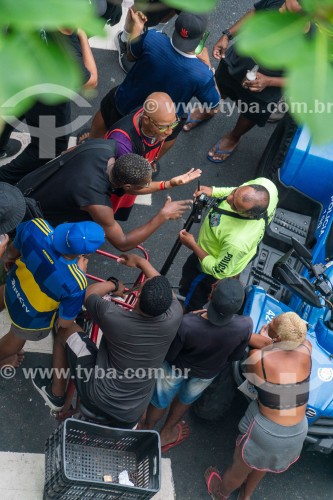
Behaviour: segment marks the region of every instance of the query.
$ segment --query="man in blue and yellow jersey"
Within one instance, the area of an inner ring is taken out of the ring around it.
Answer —
[[[6,308],[12,322],[10,330],[0,341],[0,364],[18,365],[20,361],[20,354],[26,340],[37,341],[47,336],[57,320],[57,328],[66,329],[71,325],[79,312],[82,306],[87,285],[85,274],[80,268],[78,264],[80,256],[93,252],[103,244],[105,238],[103,228],[92,221],[62,224],[53,229],[44,219],[35,219],[18,225],[15,239],[9,248],[5,262],[5,267],[10,270],[5,284],[0,289],[0,309]]]

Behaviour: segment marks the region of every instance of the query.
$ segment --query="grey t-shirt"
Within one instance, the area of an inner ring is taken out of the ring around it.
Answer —
[[[169,309],[162,315],[155,317],[146,317],[133,310],[126,310],[111,302],[104,300],[96,295],[92,295],[88,298],[86,306],[89,313],[102,330],[103,336],[97,356],[96,367],[101,368],[107,373],[105,377],[91,377],[87,387],[87,393],[90,399],[99,409],[115,418],[127,422],[134,422],[140,418],[149,404],[155,384],[154,370],[161,367],[172,341],[176,334],[182,319],[182,309],[177,299],[173,300]]]

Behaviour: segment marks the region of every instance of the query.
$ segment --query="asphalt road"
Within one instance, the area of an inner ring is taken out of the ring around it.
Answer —
[[[203,172],[201,181],[202,185],[235,186],[255,177],[257,164],[274,127],[268,124],[264,129],[256,128],[246,135],[231,158],[222,166],[212,164],[206,159],[207,151],[235,123],[236,115],[230,117],[220,114],[209,123],[189,133],[181,133],[173,149],[161,161],[161,172],[158,179],[168,179],[183,172],[192,167],[201,168]],[[240,394],[228,415],[216,422],[203,421],[190,413],[187,417],[191,428],[190,438],[180,446],[170,451],[166,456],[171,458],[177,500],[196,500],[208,498],[203,478],[204,470],[210,465],[215,465],[223,472],[231,461],[237,430],[237,425],[247,405]],[[0,381],[0,406],[3,418],[0,434],[1,450],[42,453],[45,439],[55,426],[46,409],[26,381],[18,377],[10,383]],[[304,451],[300,459],[287,473],[267,476],[254,495],[253,499],[281,500],[288,499],[328,500],[333,498],[333,455],[328,456]],[[98,94],[91,102],[91,110],[74,109],[73,114],[97,111],[99,101],[110,87],[120,82],[124,75],[118,65],[116,53],[111,51],[94,50],[99,70]],[[248,0],[241,2],[225,0],[210,17],[208,47],[211,48],[223,29],[230,27],[252,4]],[[174,221],[166,223],[144,244],[149,252],[153,265],[160,269],[184,221]],[[137,205],[133,209],[130,220],[122,225],[125,231],[144,223],[161,207],[167,196],[162,192],[152,195],[152,206]],[[89,270],[94,274],[104,277],[115,273],[129,282],[134,275],[124,274],[121,268],[101,258],[91,260]],[[168,274],[171,284],[177,286],[182,265],[189,251],[182,248]],[[172,199],[191,198],[196,185],[190,185],[172,191]],[[25,362],[30,367],[49,362],[49,355],[28,354]],[[193,233],[197,233],[198,227],[193,227]]]
[[[181,133],[174,147],[161,161],[161,172],[158,179],[168,179],[193,167],[202,169],[201,185],[235,186],[256,176],[257,165],[269,138],[275,126],[269,123],[264,129],[256,128],[249,132],[243,139],[235,152],[224,165],[214,165],[206,159],[207,152],[214,143],[233,126],[237,118],[235,114],[229,117],[219,113],[211,122],[189,133]],[[191,430],[191,437],[180,446],[170,451],[166,456],[171,458],[177,500],[196,500],[208,498],[203,476],[204,470],[210,465],[215,465],[222,471],[226,469],[232,458],[238,422],[243,414],[246,403],[240,394],[228,415],[216,422],[209,422],[200,419],[191,413],[186,417],[190,424]],[[307,499],[316,499],[328,500],[333,498],[333,480],[332,475],[333,457],[304,451],[299,461],[290,470],[283,474],[267,476],[254,495],[254,499],[262,500]],[[233,0],[224,0],[210,17],[209,28],[210,34],[207,44],[210,51],[223,29],[228,28],[253,5],[250,1],[237,2]],[[171,248],[184,221],[171,221],[160,228],[145,244],[154,265],[160,269]],[[130,229],[144,222],[161,207],[167,195],[162,192],[152,194],[152,207],[135,205],[129,221],[123,225],[124,230]],[[171,284],[177,287],[182,264],[190,251],[182,248],[168,274]],[[191,198],[194,191],[194,184],[173,190],[172,199],[182,199]],[[112,51],[110,61],[110,75],[117,82],[121,74],[118,66],[114,62],[114,55]],[[192,231],[195,235],[199,228],[194,226]],[[237,498],[235,493],[231,498]]]

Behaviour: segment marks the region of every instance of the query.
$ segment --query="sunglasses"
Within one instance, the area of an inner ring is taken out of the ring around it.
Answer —
[[[181,120],[177,117],[176,116],[176,121],[170,124],[166,125],[160,125],[151,118],[150,116],[146,115],[150,121],[154,124],[154,126],[158,128],[160,132],[164,132],[168,130],[169,129],[175,129],[179,123],[180,121]]]

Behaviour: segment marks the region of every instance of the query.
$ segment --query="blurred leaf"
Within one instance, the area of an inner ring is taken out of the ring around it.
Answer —
[[[325,10],[325,11],[329,11],[333,10],[333,4],[332,0],[302,0],[302,8],[307,12],[317,12]]]
[[[75,62],[63,47],[50,42],[46,46],[37,33],[15,32],[15,31],[6,36],[6,42],[0,49],[0,68],[12,68],[15,61],[15,67],[19,69],[19,73],[12,70],[5,72],[0,80],[0,102],[5,105],[10,98],[10,105],[16,109],[1,107],[1,115],[18,115],[26,111],[37,98],[50,104],[64,100],[64,96],[69,89],[79,89],[81,84],[79,71]],[[48,88],[46,84],[62,85],[63,89],[59,89],[60,94],[50,93],[44,93]],[[38,85],[38,88],[33,88]]]
[[[333,4],[332,0],[302,0],[302,7],[305,11],[310,13],[315,18],[319,20],[325,20],[332,24],[333,20]]]
[[[320,144],[331,141],[333,137],[332,115],[333,111],[333,68],[328,59],[328,53],[329,47],[328,38],[324,33],[318,32],[308,45],[308,49],[299,59],[298,63],[289,69],[287,76],[286,95],[288,101],[292,104],[291,111],[299,123],[305,124],[309,127],[315,143]]]
[[[258,62],[264,66],[273,69],[283,69],[294,64],[302,55],[307,49],[307,42],[303,33],[308,21],[306,17],[291,13],[283,13],[275,12],[257,12],[255,16],[251,16],[242,26],[237,42],[237,48],[241,54],[251,56]]]
[[[103,22],[96,17],[96,12],[93,6],[86,0],[20,0],[20,2],[9,0],[0,0],[0,10],[1,14],[0,23],[0,27],[8,25],[18,27],[23,30],[30,30],[43,28],[54,30],[60,27],[65,28],[81,28],[91,35],[104,35],[103,26]]]
[[[219,0],[164,0],[163,3],[172,7],[182,10],[194,13],[207,13],[213,10],[217,4]]]

